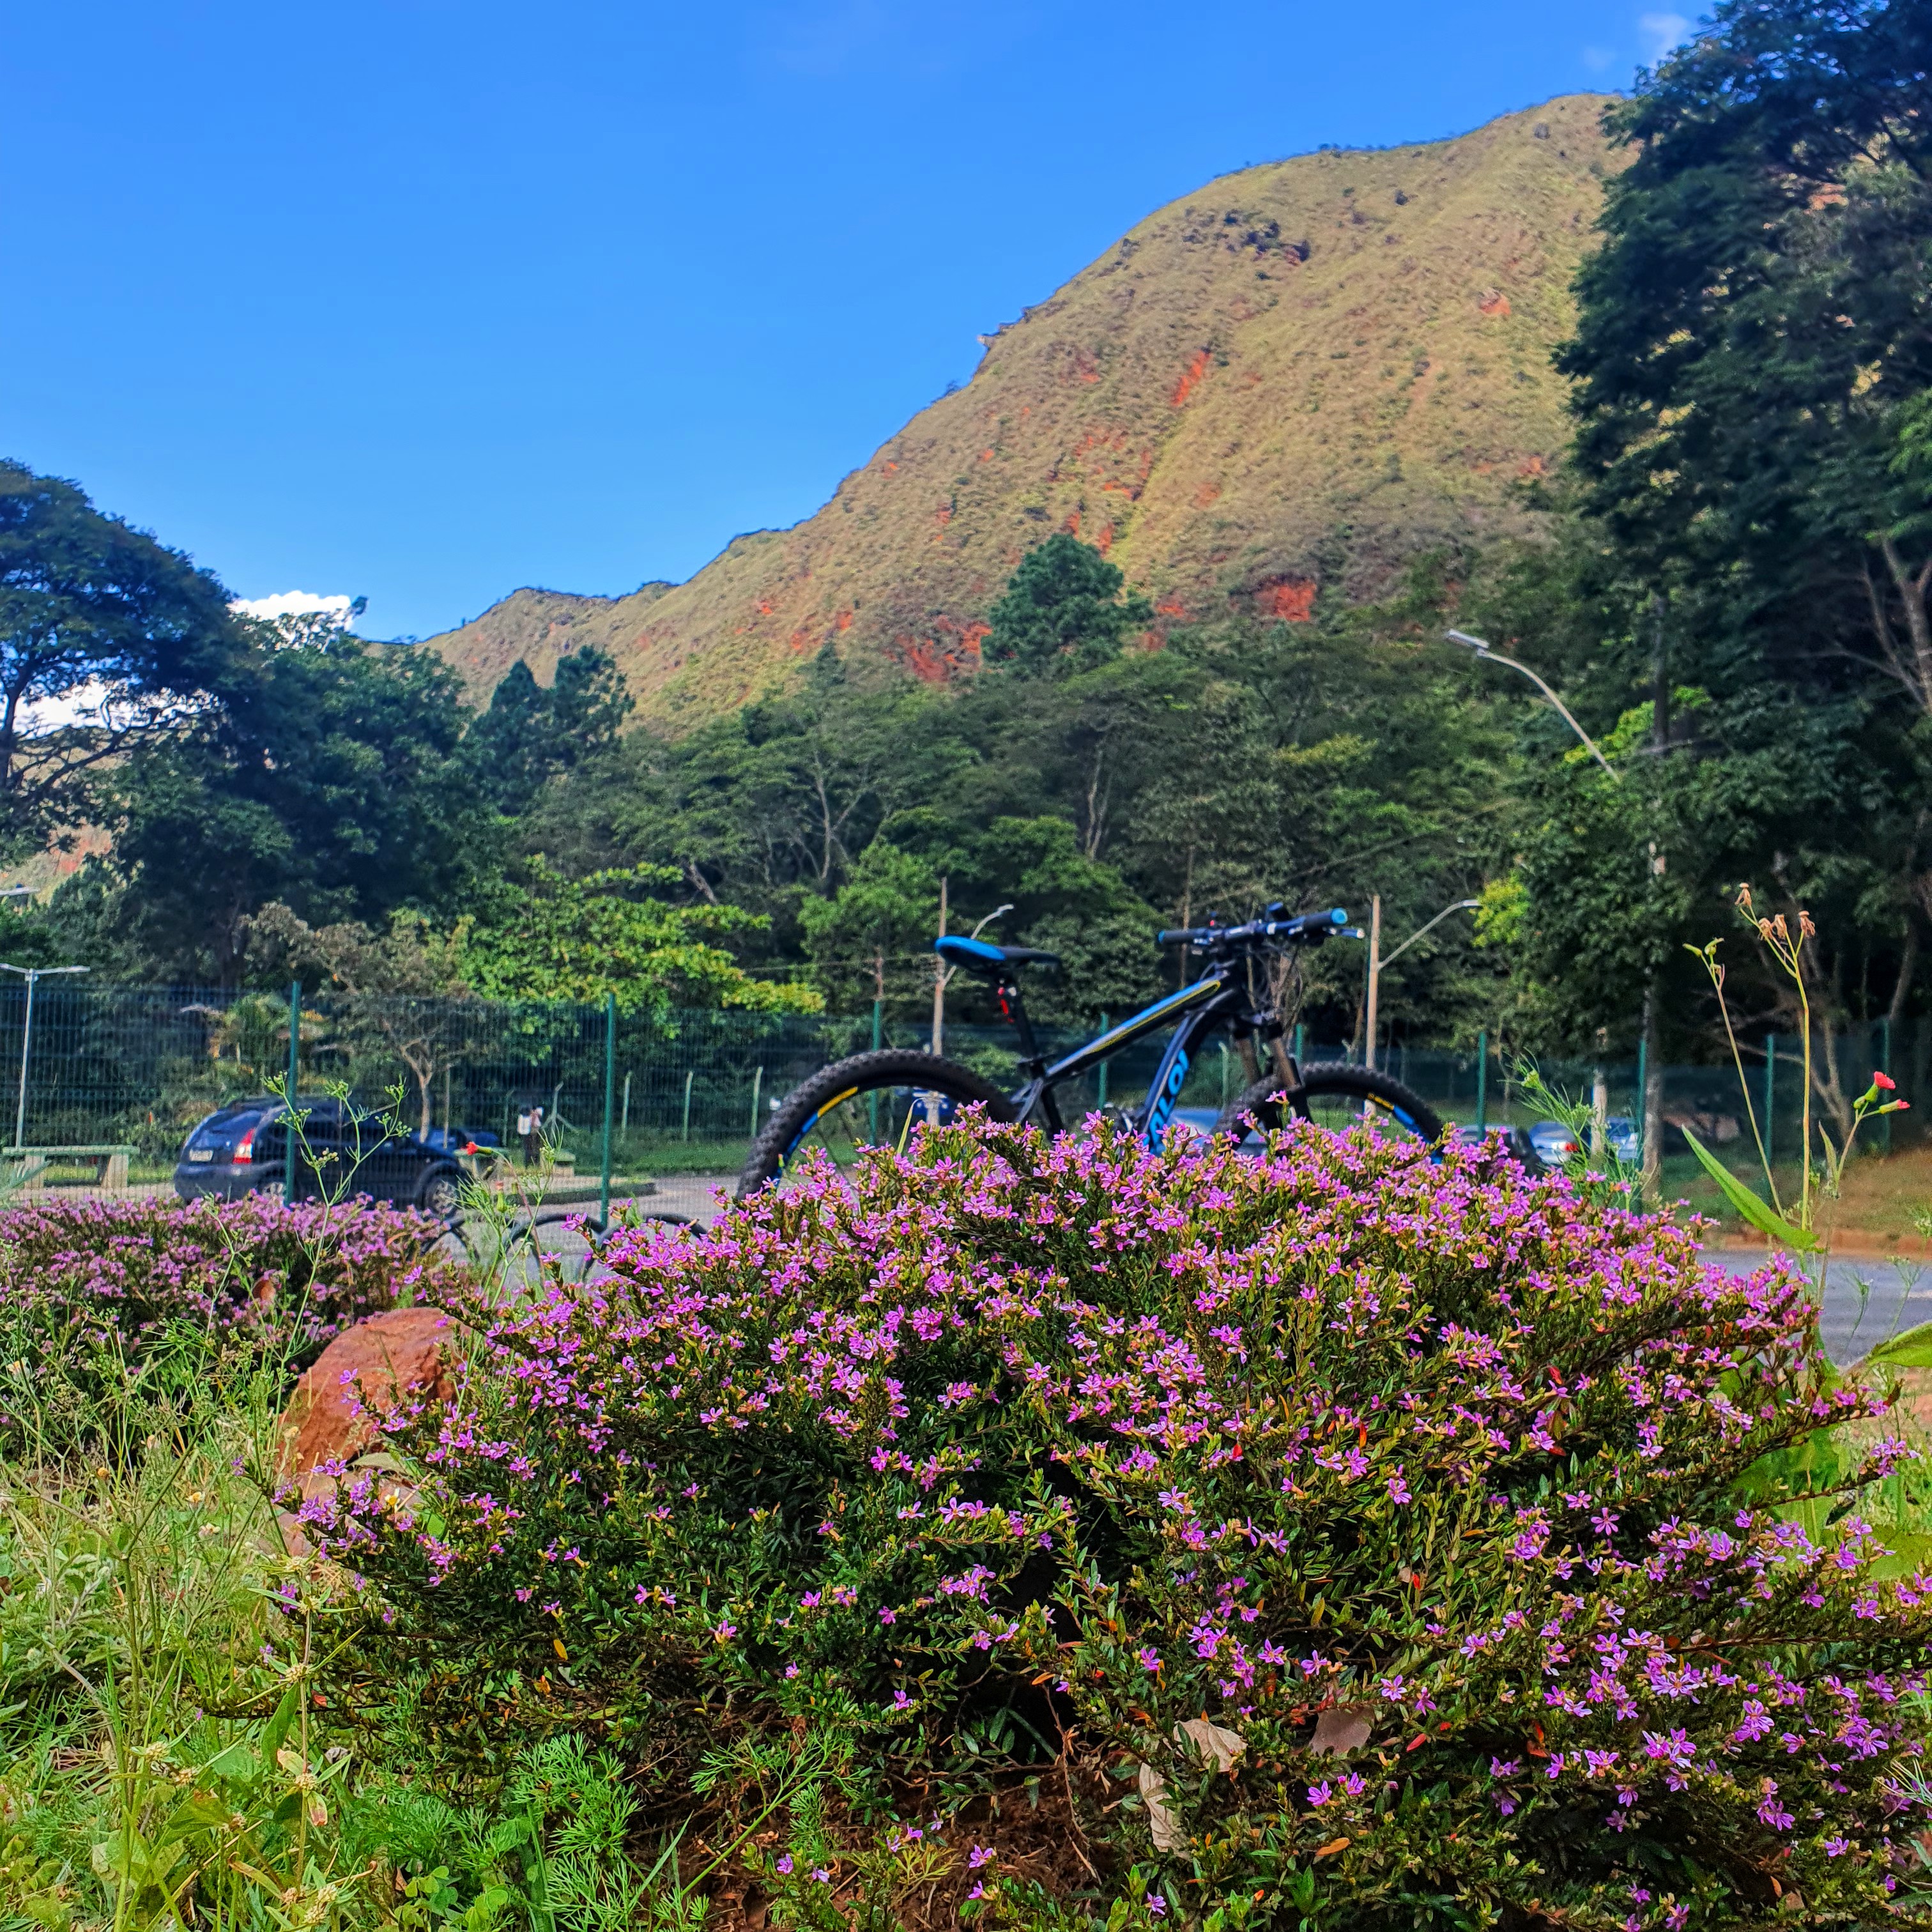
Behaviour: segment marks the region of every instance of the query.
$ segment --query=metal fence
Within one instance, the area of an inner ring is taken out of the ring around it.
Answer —
[[[130,1146],[135,1183],[166,1175],[188,1130],[216,1107],[287,1077],[292,1029],[299,1091],[339,1084],[368,1106],[392,1106],[410,1126],[481,1130],[511,1142],[519,1116],[541,1106],[553,1144],[584,1174],[735,1171],[756,1128],[791,1087],[827,1061],[874,1045],[926,1046],[928,1024],[878,1015],[796,1017],[710,1010],[629,1016],[608,1006],[412,1000],[322,993],[226,994],[207,989],[103,987],[54,980],[27,988],[0,986],[0,1098],[16,1147]],[[1543,1114],[1522,1089],[1520,1058],[1484,1043],[1468,1052],[1391,1047],[1381,1064],[1453,1119],[1528,1124]],[[1847,1100],[1882,1069],[1916,1106],[1927,1094],[1932,1027],[1880,1024],[1816,1042],[1820,1077]],[[1664,1068],[1664,1115],[1744,1154],[1750,1126],[1729,1064]],[[1802,1064],[1797,1040],[1782,1036],[1750,1042],[1745,1064],[1759,1124],[1781,1158],[1798,1156]],[[1130,1106],[1144,1095],[1161,1048],[1157,1039],[1132,1046],[1063,1097],[1070,1113],[1107,1102]],[[1639,1114],[1640,1064],[1543,1060],[1550,1084],[1586,1100],[1600,1081],[1610,1114]],[[998,1082],[1017,1075],[1017,1052],[1010,1030],[962,1024],[946,1027],[944,1050]],[[1240,1091],[1248,1076],[1240,1054],[1216,1042],[1195,1063],[1180,1104],[1216,1109]],[[1346,1048],[1302,1036],[1295,1043],[1302,1059],[1348,1058]],[[1066,1029],[1040,1029],[1048,1052],[1064,1050],[1086,1036]],[[1918,1126],[1918,1114],[1880,1124],[1879,1144]],[[1814,1094],[1814,1116],[1833,1119],[1833,1094]]]

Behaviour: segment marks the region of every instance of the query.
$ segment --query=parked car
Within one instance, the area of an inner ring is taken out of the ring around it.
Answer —
[[[228,1201],[254,1192],[282,1196],[285,1164],[279,1149],[272,1160],[259,1140],[260,1128],[282,1112],[282,1102],[274,1096],[262,1095],[232,1101],[202,1120],[188,1136],[174,1174],[175,1191],[184,1201],[207,1197]],[[326,1112],[339,1111],[340,1103],[330,1096],[300,1100],[298,1104],[317,1120]]]
[[[1640,1165],[1642,1159],[1642,1135],[1640,1124],[1630,1116],[1609,1116],[1604,1123],[1606,1145],[1620,1161],[1630,1166]]]
[[[1569,1157],[1581,1151],[1581,1145],[1567,1124],[1558,1120],[1547,1120],[1538,1123],[1528,1131],[1534,1152],[1542,1165],[1549,1168],[1559,1168]]]
[[[393,1133],[368,1112],[330,1096],[297,1100],[298,1110],[304,1117],[292,1160],[286,1107],[273,1096],[262,1096],[231,1103],[200,1123],[189,1136],[175,1172],[176,1191],[184,1200],[208,1196],[231,1200],[254,1192],[284,1199],[365,1196],[399,1206],[416,1207],[443,1219],[456,1213],[465,1174],[452,1156],[416,1136]]]
[[[1530,1131],[1520,1126],[1507,1126],[1492,1123],[1480,1131],[1473,1124],[1458,1124],[1454,1130],[1457,1138],[1467,1146],[1479,1146],[1500,1136],[1506,1151],[1532,1176],[1544,1172],[1545,1165],[1534,1144]]]

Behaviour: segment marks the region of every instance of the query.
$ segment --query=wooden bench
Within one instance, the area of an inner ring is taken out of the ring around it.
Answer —
[[[131,1144],[99,1144],[87,1145],[12,1147],[0,1151],[0,1162],[11,1169],[16,1184],[26,1186],[46,1186],[44,1177],[51,1168],[88,1166],[93,1168],[92,1186],[106,1190],[124,1190],[128,1184],[128,1163],[138,1150]]]

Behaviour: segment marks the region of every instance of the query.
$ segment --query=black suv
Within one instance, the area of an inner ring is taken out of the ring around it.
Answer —
[[[231,1103],[202,1120],[188,1137],[175,1172],[175,1187],[180,1198],[234,1199],[254,1192],[285,1198],[370,1197],[397,1205],[416,1207],[445,1220],[457,1213],[465,1171],[448,1154],[414,1136],[391,1133],[375,1115],[332,1096],[296,1101],[303,1120],[292,1174],[286,1108],[279,1100],[264,1095]]]

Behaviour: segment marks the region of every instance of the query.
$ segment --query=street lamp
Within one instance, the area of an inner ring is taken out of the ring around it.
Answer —
[[[20,1070],[14,1150],[18,1152],[24,1144],[24,1125],[34,986],[40,977],[89,971],[86,966],[75,965],[52,968],[28,968],[0,962],[0,969],[22,975],[27,990],[23,1026],[22,1066]]]
[[[1365,1066],[1372,1071],[1376,1064],[1379,980],[1382,968],[1391,963],[1441,922],[1456,912],[1478,908],[1481,902],[1477,898],[1468,898],[1446,907],[1410,935],[1384,958],[1380,954],[1381,904],[1379,894],[1372,897],[1365,1019]]]
[[[1600,750],[1548,683],[1529,666],[1498,652],[1485,640],[1453,628],[1444,632],[1445,638],[1472,649],[1480,659],[1504,664],[1529,679],[1568,723],[1576,736],[1602,768],[1615,781],[1622,783],[1622,775],[1610,766]]]

